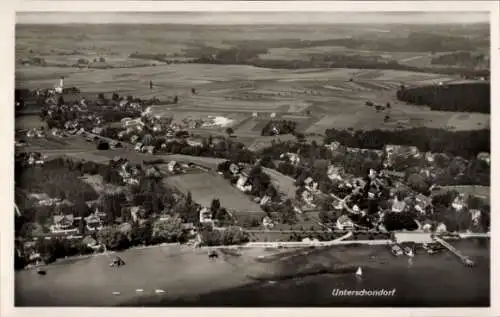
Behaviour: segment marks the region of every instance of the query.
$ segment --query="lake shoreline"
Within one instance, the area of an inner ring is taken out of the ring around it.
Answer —
[[[177,302],[192,298],[197,298],[234,289],[257,287],[271,283],[286,284],[302,279],[339,277],[352,279],[354,267],[361,266],[368,276],[377,271],[396,270],[407,270],[409,263],[408,257],[394,257],[386,246],[346,245],[334,246],[324,249],[312,248],[305,253],[303,248],[292,251],[286,250],[244,249],[238,255],[224,254],[215,260],[208,260],[208,249],[197,249],[172,245],[160,247],[132,249],[119,253],[127,264],[120,268],[109,268],[108,257],[93,257],[71,261],[57,262],[46,267],[47,276],[39,276],[32,270],[16,272],[15,283],[15,306],[133,306],[154,305],[154,303]],[[428,270],[444,259],[455,265],[463,266],[458,260],[445,253],[431,256],[424,253],[418,253],[413,264],[414,270]],[[259,262],[257,259],[277,253],[284,254],[273,261]],[[155,294],[156,289],[165,290],[164,294]],[[144,289],[139,294],[135,289]],[[118,291],[121,295],[112,295]],[[475,256],[469,249],[470,256]]]

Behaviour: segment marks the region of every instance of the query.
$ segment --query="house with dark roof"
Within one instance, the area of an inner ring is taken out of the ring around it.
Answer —
[[[68,215],[55,215],[53,218],[53,223],[50,227],[50,229],[51,233],[55,233],[74,234],[78,233],[78,229],[74,227],[74,223],[75,219],[74,215],[70,214]]]

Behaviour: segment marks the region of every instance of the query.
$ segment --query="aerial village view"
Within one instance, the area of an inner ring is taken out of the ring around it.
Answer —
[[[142,24],[84,24],[76,12],[69,20],[63,13],[18,13],[16,29],[15,151],[15,303],[19,306],[468,306],[489,306],[490,230],[490,132],[489,27],[487,15],[468,23],[452,21],[436,25],[418,16],[406,25],[390,16],[377,21],[372,13],[351,13],[364,23],[330,23],[335,19],[317,12],[319,24],[294,24],[300,17],[291,17],[290,24],[272,24],[283,17],[263,17],[259,25],[204,25],[201,13],[199,25],[184,22],[197,20],[188,13],[167,14],[160,23],[156,14],[115,14],[118,21],[149,18]],[[332,296],[332,290],[342,285],[350,289],[394,289],[393,296],[360,298]]]

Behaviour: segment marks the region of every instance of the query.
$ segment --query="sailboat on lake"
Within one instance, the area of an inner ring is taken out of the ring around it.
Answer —
[[[361,277],[363,273],[362,274],[362,270],[361,267],[358,267],[357,271],[355,273],[356,277]]]

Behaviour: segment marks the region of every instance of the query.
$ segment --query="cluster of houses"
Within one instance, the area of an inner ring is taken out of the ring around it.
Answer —
[[[26,133],[26,136],[29,138],[41,138],[45,137],[45,130],[42,128],[31,128],[33,129],[29,129]]]

